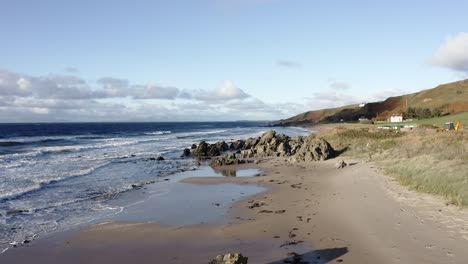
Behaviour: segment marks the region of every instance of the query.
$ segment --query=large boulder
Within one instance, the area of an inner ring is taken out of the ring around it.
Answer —
[[[229,149],[229,148],[228,144],[224,141],[219,141],[221,142],[218,142],[214,145],[222,152],[223,152]]]
[[[316,137],[315,135],[311,135],[305,139],[303,144],[296,152],[294,156],[295,160],[300,162],[301,161],[322,161],[330,158],[335,155],[335,151],[327,141],[322,138]]]
[[[216,146],[218,145],[213,144],[211,145],[209,145],[208,148],[207,154],[206,156],[210,157],[219,156],[221,154],[221,150]]]
[[[192,156],[197,157],[206,157],[209,149],[209,144],[204,141],[201,141],[200,143],[194,151],[193,149]]]
[[[211,261],[207,264],[247,264],[248,262],[248,257],[244,257],[242,254],[238,253],[230,253],[223,255],[219,255],[217,256]]]

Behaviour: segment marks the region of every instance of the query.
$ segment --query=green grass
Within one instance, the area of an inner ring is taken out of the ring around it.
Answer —
[[[438,127],[443,128],[445,123],[448,122],[454,122],[455,125],[458,120],[460,120],[464,128],[464,129],[468,129],[468,112],[464,112],[459,114],[451,115],[435,118],[426,119],[418,120],[415,123],[419,125],[423,124],[430,125],[434,125]]]
[[[387,125],[396,126],[413,125],[424,126],[435,126],[441,128],[443,128],[445,123],[449,122],[453,122],[455,125],[458,120],[460,120],[464,129],[468,130],[468,112],[463,112],[465,113],[461,113],[453,115],[449,115],[441,117],[424,119],[411,121],[412,122],[396,123],[391,123],[387,122],[377,123],[376,126],[383,126]]]

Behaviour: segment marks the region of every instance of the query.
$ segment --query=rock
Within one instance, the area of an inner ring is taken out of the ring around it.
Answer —
[[[221,142],[217,142],[215,145],[219,150],[219,151],[223,152],[229,149],[229,147],[225,141],[219,141]]]
[[[194,151],[193,149],[192,156],[200,158],[205,157],[209,157],[218,156],[221,154],[221,150],[219,149],[217,145],[223,149],[228,149],[227,144],[223,141],[224,142],[219,142],[215,144],[209,144],[204,141],[202,141]]]
[[[244,164],[246,161],[242,159],[234,153],[230,153],[222,157],[217,157],[214,159],[212,161],[210,165],[214,167],[230,165],[233,165]]]
[[[246,149],[246,150],[254,148],[259,142],[260,140],[260,138],[250,138],[246,140],[244,145],[244,149]]]
[[[208,263],[209,264],[247,264],[248,262],[248,258],[239,253],[227,253],[229,254],[220,255],[216,256],[213,260]]]
[[[305,139],[301,147],[296,151],[295,156],[296,161],[314,161],[325,160],[331,158],[335,154],[334,150],[328,142],[322,138],[318,138],[314,135],[311,135]]]
[[[134,189],[138,189],[142,188],[142,184],[131,184],[130,187]]]
[[[288,143],[286,142],[282,142],[277,146],[276,151],[277,153],[281,155],[279,156],[284,156],[288,155],[289,152],[290,154],[290,147]]]
[[[192,144],[191,147],[192,150],[197,148],[197,145],[196,144]]]
[[[182,157],[190,157],[191,155],[190,149],[186,148],[185,148],[183,152]]]
[[[347,163],[344,162],[344,160],[340,160],[342,161],[338,161],[335,165],[336,170],[337,169],[341,169],[347,166]]]
[[[6,211],[6,215],[8,216],[10,215],[17,214],[28,213],[29,211],[30,210],[18,209],[13,209]]]
[[[196,157],[203,157],[207,156],[208,148],[209,148],[209,144],[204,141],[201,141],[197,148],[192,152],[192,155]]]
[[[160,156],[156,158],[157,161],[161,161],[166,160],[161,156]]]
[[[266,132],[262,135],[260,139],[259,144],[264,145],[262,144],[270,143],[273,138],[275,137],[276,133],[277,132],[273,130],[269,130],[271,131]]]
[[[215,156],[219,156],[221,154],[221,150],[215,145],[209,145],[209,150],[208,148],[207,155],[205,156],[211,157]]]
[[[237,140],[231,143],[229,148],[232,150],[240,150],[244,147],[245,141],[243,140]]]

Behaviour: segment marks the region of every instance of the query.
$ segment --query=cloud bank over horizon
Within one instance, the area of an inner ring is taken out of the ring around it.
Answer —
[[[281,110],[258,99],[253,97],[237,86],[233,81],[227,80],[217,89],[204,89],[182,90],[176,87],[159,85],[155,83],[139,84],[133,84],[127,79],[108,77],[100,78],[92,83],[74,75],[68,74],[52,74],[45,76],[33,76],[0,69],[0,122],[49,122],[72,121],[206,121],[237,120],[241,119],[264,120],[289,114],[286,110]]]
[[[305,111],[324,108],[336,107],[365,102],[382,100],[390,96],[402,94],[402,90],[379,90],[368,96],[354,96],[344,92],[352,86],[346,82],[332,82],[328,88],[320,91],[314,92],[311,97],[304,97],[303,101],[275,103],[267,103],[258,98],[252,96],[239,87],[231,80],[225,80],[221,86],[216,89],[180,89],[176,87],[159,85],[155,83],[139,84],[133,84],[127,79],[111,77],[103,77],[91,82],[71,74],[50,74],[46,76],[33,76],[0,69],[0,122],[72,122],[127,121],[211,121],[256,120],[276,120],[289,117]]]

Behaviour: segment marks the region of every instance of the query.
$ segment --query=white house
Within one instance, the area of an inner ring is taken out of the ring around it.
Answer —
[[[390,118],[390,122],[394,123],[398,123],[403,122],[403,118],[402,114],[393,114]]]

